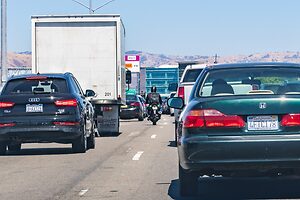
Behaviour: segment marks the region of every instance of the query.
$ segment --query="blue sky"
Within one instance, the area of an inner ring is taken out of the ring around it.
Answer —
[[[271,51],[300,51],[300,1],[296,0],[116,0],[96,12],[99,14],[104,13],[121,14],[126,27],[127,36],[126,39],[126,50],[140,50],[155,53],[161,53],[171,55],[213,55],[217,53],[220,55],[228,55],[247,54]],[[88,10],[70,0],[7,0],[8,6],[8,51],[31,51],[31,28],[30,15],[59,14],[87,14]],[[93,6],[98,7],[109,0],[93,0]],[[87,5],[89,0],[78,0]]]

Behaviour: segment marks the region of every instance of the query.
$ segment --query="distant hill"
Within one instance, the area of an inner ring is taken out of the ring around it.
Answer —
[[[292,52],[289,51],[285,52],[276,52],[258,53],[247,55],[218,56],[218,63],[234,63],[239,62],[237,63],[248,62],[287,62],[300,63],[300,52]],[[135,51],[131,51],[128,53],[135,52],[141,55],[141,62],[142,66],[149,67],[158,66],[164,64],[175,64],[181,61],[197,61],[201,63],[213,63],[215,59],[214,56],[193,55],[191,56],[179,56],[160,54],[154,54],[145,52]]]
[[[218,63],[225,63],[248,62],[287,62],[300,63],[300,52],[286,51],[288,52],[278,52],[256,53],[248,55],[242,55],[222,56],[218,57]],[[152,67],[159,66],[165,64],[176,64],[181,61],[196,61],[206,63],[214,63],[214,56],[193,55],[189,56],[182,56],[159,54],[149,53],[136,50],[125,52],[128,54],[137,54],[141,55],[141,65],[145,67]],[[26,52],[12,53],[8,53],[8,66],[11,67],[23,67],[21,66],[30,67],[31,65],[31,52],[27,51]]]
[[[31,67],[31,52],[23,52],[19,53],[8,53],[7,58],[8,67]]]

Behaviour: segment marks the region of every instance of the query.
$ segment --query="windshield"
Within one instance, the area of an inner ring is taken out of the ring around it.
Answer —
[[[5,95],[14,94],[35,93],[66,93],[68,92],[66,80],[65,79],[57,78],[48,78],[44,80],[35,80],[21,79],[17,79],[9,81],[3,91],[4,96]]]
[[[258,68],[229,69],[216,70],[212,71],[207,74],[204,82],[201,87],[200,92],[200,96],[204,96],[206,97],[213,96],[236,95],[266,94],[272,95],[283,94],[300,94],[300,70],[293,68],[263,68]]]
[[[129,102],[137,101],[137,96],[135,95],[126,95],[126,101]]]
[[[183,82],[195,82],[197,79],[199,75],[202,71],[204,69],[190,69],[188,70],[187,70],[184,77]]]

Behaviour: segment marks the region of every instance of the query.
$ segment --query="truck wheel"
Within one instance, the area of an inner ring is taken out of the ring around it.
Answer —
[[[74,153],[85,153],[87,149],[87,138],[85,134],[85,124],[83,127],[83,131],[81,135],[72,142],[72,149]]]
[[[188,172],[181,167],[179,163],[179,174],[180,188],[180,192],[181,196],[185,197],[188,196],[195,196],[197,195],[198,181],[198,176],[196,172]]]
[[[14,144],[8,145],[8,150],[11,151],[20,151],[21,149],[21,143],[17,144]]]
[[[7,146],[5,143],[0,143],[0,155],[5,155],[6,154]]]
[[[95,130],[93,127],[90,135],[87,140],[87,148],[90,149],[94,149],[95,147]]]

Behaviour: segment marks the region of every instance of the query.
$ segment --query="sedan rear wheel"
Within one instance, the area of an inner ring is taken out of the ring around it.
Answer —
[[[195,172],[189,172],[183,169],[179,163],[179,172],[180,188],[180,192],[181,196],[195,196],[197,195],[198,181],[198,174]]]
[[[21,149],[21,143],[17,143],[19,144],[14,144],[8,145],[8,150],[11,151],[20,151]]]
[[[7,150],[7,145],[4,143],[0,143],[0,155],[5,155]]]
[[[72,142],[72,149],[74,153],[85,153],[87,149],[87,138],[85,132],[85,124],[82,128],[83,130],[81,135]]]

